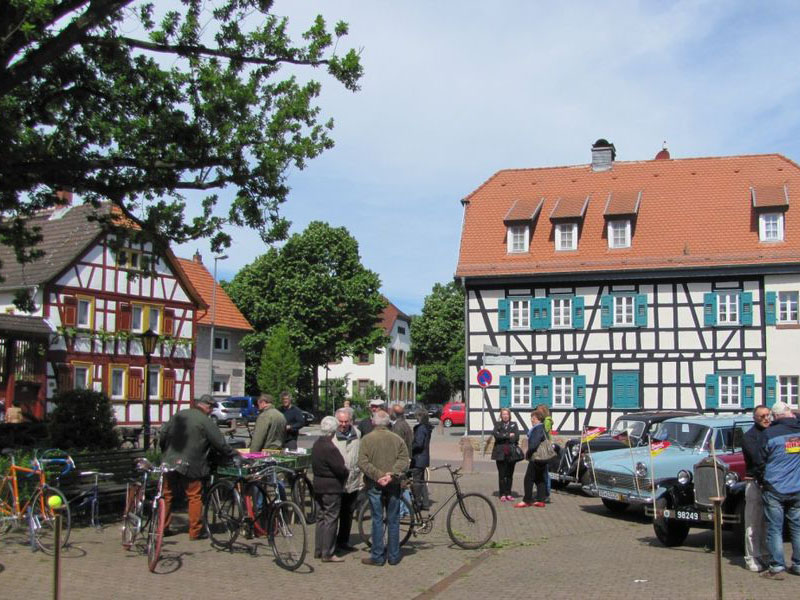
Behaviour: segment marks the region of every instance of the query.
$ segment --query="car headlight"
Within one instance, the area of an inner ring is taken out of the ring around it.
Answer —
[[[739,477],[737,473],[732,471],[729,471],[725,476],[725,483],[727,486],[731,486],[738,482],[739,481]]]
[[[590,469],[592,465],[591,457],[587,454],[584,454],[582,459],[583,465],[585,468]]]
[[[642,462],[638,462],[635,466],[635,475],[641,478],[647,476],[648,470],[647,465]]]
[[[579,445],[575,444],[570,448],[570,452],[572,457],[575,458],[579,455],[580,449]]]
[[[692,474],[686,470],[680,470],[677,475],[677,479],[678,483],[682,485],[686,485],[691,482],[692,478]]]

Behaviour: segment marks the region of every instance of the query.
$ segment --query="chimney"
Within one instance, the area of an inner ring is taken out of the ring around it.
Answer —
[[[666,141],[663,142],[662,149],[655,156],[654,160],[670,160],[670,154],[667,148]]]
[[[199,252],[197,249],[193,257],[193,262],[199,264],[203,264],[202,256]]]
[[[612,168],[616,153],[614,145],[602,138],[596,141],[592,146],[592,170],[596,172],[608,170]]]
[[[73,198],[73,193],[71,189],[66,187],[62,187],[55,190],[56,201],[57,204],[64,207],[71,206]]]

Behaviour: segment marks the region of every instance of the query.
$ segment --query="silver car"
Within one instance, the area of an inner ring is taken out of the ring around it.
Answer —
[[[234,401],[224,400],[226,401],[216,401],[209,416],[214,421],[218,424],[229,424],[234,419],[241,419],[241,412],[238,404]]]

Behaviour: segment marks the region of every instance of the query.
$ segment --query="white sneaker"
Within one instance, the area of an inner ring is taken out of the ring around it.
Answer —
[[[767,568],[759,561],[755,559],[745,559],[746,565],[748,569],[752,572],[758,573],[763,572]]]

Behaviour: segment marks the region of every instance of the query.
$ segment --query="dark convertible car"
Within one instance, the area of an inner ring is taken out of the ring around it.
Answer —
[[[632,413],[619,417],[610,429],[586,442],[578,438],[568,440],[563,449],[556,445],[557,455],[549,464],[550,479],[554,488],[564,488],[570,483],[579,483],[584,476],[588,476],[584,466],[583,455],[589,450],[593,453],[643,445],[649,443],[649,434],[653,425],[670,418],[697,414],[697,412],[677,410],[661,410]]]

